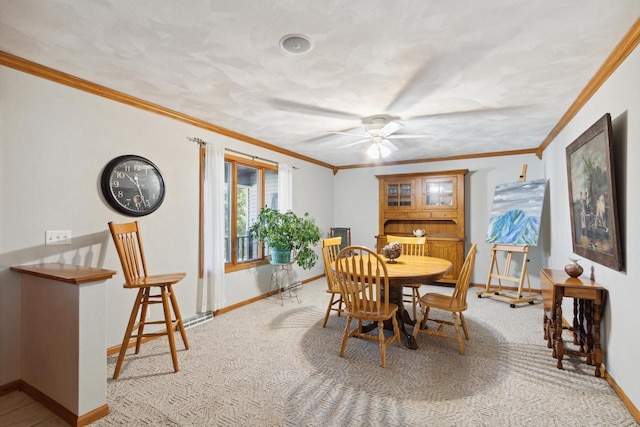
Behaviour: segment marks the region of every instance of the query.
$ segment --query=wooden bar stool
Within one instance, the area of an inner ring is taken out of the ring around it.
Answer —
[[[184,278],[187,273],[175,273],[155,275],[148,275],[144,252],[137,221],[134,222],[121,224],[108,223],[121,263],[125,279],[124,288],[133,289],[138,289],[138,291],[118,357],[113,377],[114,379],[118,377],[125,354],[131,342],[131,338],[135,340],[135,353],[139,354],[142,338],[167,335],[169,342],[175,373],[179,370],[174,334],[176,330],[180,330],[185,349],[190,349],[179,308],[172,286]],[[163,304],[164,320],[155,320],[147,319],[147,311],[150,304]],[[145,325],[164,325],[166,329],[155,332],[144,332]],[[174,319],[172,318],[171,309],[173,309]],[[139,312],[139,321],[135,321]]]

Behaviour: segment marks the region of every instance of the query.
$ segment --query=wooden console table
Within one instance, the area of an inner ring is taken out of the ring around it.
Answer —
[[[32,265],[14,266],[10,269],[21,274],[21,381],[27,385],[26,391],[71,425],[86,425],[106,415],[109,409],[106,397],[106,283],[117,271],[58,263],[45,263]]]
[[[606,289],[600,286],[594,281],[588,279],[574,278],[569,277],[563,270],[541,269],[540,274],[544,312],[544,335],[549,347],[553,349],[553,355],[557,360],[557,368],[562,370],[562,359],[565,354],[575,355],[587,358],[586,363],[595,367],[595,376],[601,377],[602,354],[600,340],[600,322],[606,295]],[[573,333],[573,343],[578,346],[578,350],[572,350],[565,348],[562,336],[563,325],[562,320],[562,301],[564,297],[574,298],[573,323],[571,329]]]

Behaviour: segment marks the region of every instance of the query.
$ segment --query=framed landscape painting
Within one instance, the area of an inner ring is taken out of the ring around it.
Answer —
[[[621,246],[620,242],[612,156],[611,135],[612,131],[610,115],[607,113],[595,123],[566,148],[566,154],[573,251],[577,254],[613,269],[622,270]]]

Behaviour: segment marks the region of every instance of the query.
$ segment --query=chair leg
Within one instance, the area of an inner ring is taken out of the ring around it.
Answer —
[[[456,332],[456,336],[458,341],[459,347],[459,351],[461,355],[464,355],[464,345],[462,337],[462,334],[460,330],[460,325],[459,325],[456,312],[452,312],[453,322]]]
[[[418,317],[416,318],[416,322],[414,326],[412,336],[413,334],[414,339],[417,338],[419,331],[422,326],[422,324],[425,314],[426,307],[422,306],[421,305]]]
[[[350,326],[352,321],[352,317],[348,316],[342,341],[339,356],[342,357],[344,356],[344,352],[346,347],[346,344],[350,334]]]
[[[166,286],[161,286],[161,294],[163,310],[164,312],[166,329],[168,337],[174,369],[175,372],[179,371],[178,361],[174,335],[175,329],[173,325],[169,303],[168,290]]]
[[[144,332],[144,328],[146,323],[147,314],[149,303],[150,292],[151,292],[150,288],[144,288],[142,297],[140,315],[138,324],[136,341],[135,350],[135,354],[139,353],[142,341],[142,337]]]
[[[417,313],[418,303],[421,297],[419,290],[419,288],[413,286],[412,291],[412,295],[413,315],[413,320],[417,319]]]
[[[130,317],[123,341],[121,346],[116,365],[114,372],[113,379],[117,379],[124,359],[125,354],[127,350],[132,333],[136,320],[143,296],[144,289],[142,287],[138,292],[131,312]]]
[[[325,327],[333,304],[334,304],[334,300],[335,294],[332,293],[330,299],[329,304],[326,311],[325,318],[324,316],[323,328]]]
[[[385,368],[386,366],[386,346],[384,332],[384,322],[382,321],[378,321],[379,339],[380,354],[381,360],[381,367]]]
[[[168,284],[168,288],[171,302],[176,319],[182,338],[185,349],[189,350],[189,344],[183,322],[181,314],[176,297],[175,296],[172,286]]]
[[[396,343],[398,347],[402,347],[402,345],[400,335],[400,329],[398,323],[397,317],[393,315],[392,320],[392,321]]]
[[[466,321],[462,312],[459,313],[462,325],[466,340],[469,340],[470,338],[468,330]]]
[[[428,305],[425,310],[424,316],[422,320],[421,328],[423,329],[427,329],[428,327],[427,323],[429,319],[430,308]]]

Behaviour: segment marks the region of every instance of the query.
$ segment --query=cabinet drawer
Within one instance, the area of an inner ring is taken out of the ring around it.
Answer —
[[[433,211],[431,214],[433,219],[434,218],[457,218],[457,212],[455,211]]]
[[[385,211],[384,214],[385,218],[396,219],[406,219],[407,217],[407,212],[399,212],[389,211]]]
[[[427,219],[432,217],[432,212],[419,211],[417,212],[409,212],[407,217],[410,219]]]

